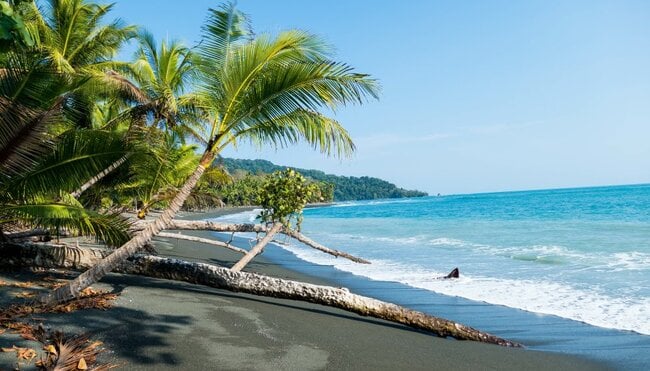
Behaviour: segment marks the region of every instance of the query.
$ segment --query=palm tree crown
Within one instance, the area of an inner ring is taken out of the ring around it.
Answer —
[[[126,26],[121,20],[115,20],[107,24],[102,24],[103,19],[113,6],[86,2],[85,0],[49,0],[45,14],[39,22],[41,45],[48,53],[51,61],[58,70],[70,73],[76,72],[80,69],[87,71],[102,71],[106,65],[110,65],[120,46],[127,40],[135,36],[136,27],[132,26]]]
[[[199,64],[200,78],[199,97],[204,109],[210,114],[209,128],[210,132],[208,150],[217,153],[241,139],[247,139],[254,143],[270,143],[279,147],[303,139],[326,154],[349,155],[354,149],[354,145],[347,131],[336,121],[319,112],[323,107],[333,109],[338,106],[353,103],[362,103],[367,96],[377,98],[378,86],[375,80],[364,74],[355,73],[348,65],[330,60],[330,50],[320,39],[303,31],[285,31],[276,36],[263,35],[253,38],[248,28],[248,20],[244,14],[236,10],[233,4],[227,4],[218,9],[211,9],[207,22],[203,29],[203,40],[199,48]]]

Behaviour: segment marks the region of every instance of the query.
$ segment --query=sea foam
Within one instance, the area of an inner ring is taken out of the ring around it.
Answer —
[[[650,298],[612,297],[597,290],[579,289],[563,283],[543,281],[504,279],[461,274],[461,278],[457,280],[442,280],[436,279],[448,273],[428,269],[424,267],[409,265],[388,260],[373,260],[371,265],[362,265],[340,259],[333,258],[293,244],[281,245],[300,259],[320,265],[328,265],[340,270],[345,271],[374,280],[398,282],[413,287],[427,290],[441,294],[494,304],[542,314],[554,315],[602,327],[632,331],[650,336]]]
[[[300,259],[375,280],[395,282],[436,293],[515,308],[536,313],[554,315],[602,327],[634,331],[641,334],[650,335],[650,202],[650,186],[621,188],[474,195],[470,197],[426,198],[396,206],[394,201],[350,202],[326,208],[310,209],[304,225],[306,235],[324,244],[370,260],[372,265],[361,265],[342,259],[336,259],[296,243],[282,246]],[[259,210],[218,218],[222,221],[253,222]],[[455,266],[461,267],[461,278],[457,280],[437,280]]]

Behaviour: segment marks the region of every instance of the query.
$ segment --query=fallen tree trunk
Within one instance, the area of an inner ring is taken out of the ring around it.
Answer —
[[[362,315],[386,320],[429,332],[441,337],[453,337],[460,340],[469,340],[511,347],[521,347],[521,345],[455,322],[418,312],[390,303],[351,293],[346,289],[311,284],[243,272],[236,272],[229,269],[208,264],[146,255],[135,255],[115,271],[118,272],[187,282],[231,291],[271,297],[304,301],[342,309]],[[10,264],[16,266],[64,267],[82,270],[100,260],[103,254],[110,253],[110,250],[67,247],[58,245],[28,244],[24,246],[6,244],[0,246],[0,264]]]
[[[85,270],[97,263],[101,259],[111,254],[113,250],[98,248],[85,248],[69,246],[63,244],[47,243],[39,243],[25,242],[19,244],[13,243],[0,244],[0,266],[40,267],[47,268],[64,268],[76,270]]]
[[[336,257],[343,257],[352,261],[363,264],[371,264],[370,261],[360,258],[338,250],[328,248],[322,245],[317,242],[312,240],[306,236],[296,231],[286,228],[281,232],[301,242],[306,245],[323,252],[327,253]]]
[[[170,227],[165,229],[176,230],[203,230],[221,232],[253,232],[258,233],[269,231],[264,225],[247,223],[237,224],[220,223],[208,221],[192,221],[172,220]],[[338,250],[332,249],[316,242],[301,233],[286,228],[279,232],[299,241],[308,246],[315,249],[337,257],[342,257],[358,263],[367,264],[372,264],[369,261]],[[149,222],[144,223],[139,222],[132,225],[132,231],[142,230]]]
[[[235,272],[239,272],[256,256],[261,253],[265,246],[272,240],[273,236],[279,232],[283,228],[282,224],[278,222],[271,228],[263,238],[232,267],[230,269]]]
[[[244,249],[236,247],[227,243],[215,240],[185,235],[179,233],[175,233],[159,232],[157,237],[171,238],[190,241],[197,242],[222,247],[245,255],[248,251]]]
[[[233,224],[231,223],[222,223],[210,221],[189,221],[172,219],[169,225],[165,230],[201,230],[221,232],[251,232],[258,233],[267,231],[266,227],[260,224],[244,223]],[[139,231],[144,229],[149,224],[154,221],[149,222],[136,222],[131,227],[131,231]]]

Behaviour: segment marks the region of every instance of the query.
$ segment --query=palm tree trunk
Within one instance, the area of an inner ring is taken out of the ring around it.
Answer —
[[[131,155],[130,153],[123,156],[117,160],[105,169],[93,177],[85,183],[79,188],[70,194],[72,197],[77,198],[86,190],[95,184],[115,169],[125,163]]]
[[[122,264],[130,257],[140,250],[158,233],[169,226],[172,219],[180,209],[192,190],[196,185],[207,167],[211,164],[216,154],[207,150],[203,155],[199,164],[193,173],[186,181],[178,193],[170,203],[169,207],[164,211],[156,221],[147,225],[146,228],[136,234],[133,238],[110,255],[103,259],[96,265],[86,271],[67,284],[51,292],[41,295],[38,299],[39,302],[46,304],[52,304],[64,302],[78,296],[80,291],[100,280],[114,269]]]
[[[177,259],[152,256],[136,256],[129,267],[128,273],[146,275],[158,278],[171,279],[260,296],[297,300],[338,308],[364,316],[368,316],[402,324],[417,329],[431,332],[441,337],[453,337],[460,340],[468,340],[494,344],[509,347],[522,347],[522,345],[475,329],[468,326],[413,310],[391,303],[352,293],[347,289],[312,284],[244,272],[238,272],[225,268],[198,262],[188,262]]]

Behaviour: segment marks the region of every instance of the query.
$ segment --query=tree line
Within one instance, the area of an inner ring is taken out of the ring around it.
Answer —
[[[318,170],[295,168],[293,169],[311,180],[320,187],[324,201],[338,201],[361,200],[388,198],[418,197],[427,196],[427,193],[415,190],[406,190],[382,179],[364,176],[360,177],[351,177],[328,174]],[[255,188],[255,178],[286,169],[286,167],[276,165],[269,161],[260,159],[254,160],[227,158],[220,158],[215,162],[217,166],[221,166],[228,172],[239,176],[242,183],[239,187],[243,189],[249,187]]]

